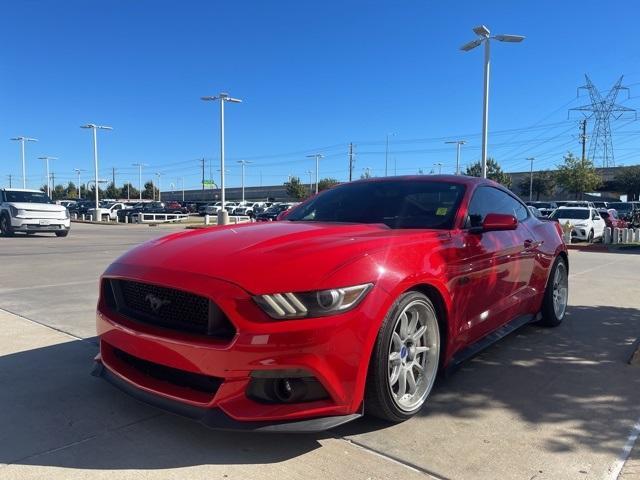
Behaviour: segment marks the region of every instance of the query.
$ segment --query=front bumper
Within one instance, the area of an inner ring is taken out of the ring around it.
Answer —
[[[587,240],[590,231],[588,227],[573,227],[571,233],[571,237],[574,238],[582,240]]]
[[[274,321],[255,305],[247,292],[232,284],[219,280],[181,272],[150,268],[140,271],[115,263],[104,275],[108,278],[124,278],[188,291],[208,297],[224,312],[237,331],[233,340],[219,340],[135,322],[109,310],[101,297],[97,314],[97,332],[100,338],[100,355],[96,358],[101,376],[137,398],[217,428],[234,428],[265,431],[310,431],[327,429],[355,419],[361,415],[365,380],[371,351],[381,319],[379,313],[388,307],[388,296],[383,290],[374,288],[356,309],[336,316],[313,319]],[[324,399],[291,403],[260,402],[250,397],[247,391],[256,373],[289,371],[302,370],[308,373],[325,388],[327,395]],[[207,394],[151,378],[118,361],[113,351],[121,351],[147,362],[192,374],[208,376],[221,380],[217,391]]]
[[[56,232],[68,230],[70,229],[70,219],[32,219],[11,217],[11,226],[13,231],[18,232],[27,232],[31,231],[46,232]]]

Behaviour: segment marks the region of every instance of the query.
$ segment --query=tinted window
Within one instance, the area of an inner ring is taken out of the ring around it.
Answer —
[[[430,181],[385,180],[381,181],[356,182],[337,186],[320,194],[292,211],[286,219],[290,221],[308,221],[366,223],[381,223],[393,228],[451,228],[465,189],[463,185],[454,183]]]
[[[493,213],[513,215],[520,221],[525,220],[528,216],[527,210],[523,204],[508,194],[496,188],[490,187],[479,187],[474,193],[468,209],[467,227],[480,227],[485,218],[488,213]]]
[[[581,219],[585,220],[590,218],[590,211],[587,209],[560,208],[554,211],[550,217],[558,219]]]
[[[17,191],[6,191],[5,193],[7,202],[39,203],[53,203],[50,199],[45,193],[41,192]]]
[[[614,202],[609,204],[610,207],[615,209],[619,211],[627,212],[632,211],[633,207],[634,206],[630,203],[622,202]]]

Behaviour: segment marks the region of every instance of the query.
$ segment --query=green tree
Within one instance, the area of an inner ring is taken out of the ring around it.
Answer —
[[[534,174],[532,185],[532,191],[535,196],[535,200],[539,200],[541,196],[549,196],[553,194],[555,190],[556,180],[554,174],[549,171],[542,171]],[[530,176],[526,176],[520,181],[519,186],[522,198],[528,198],[530,187]]]
[[[139,190],[133,186],[130,182],[123,184],[122,188],[121,189],[121,197],[124,198],[136,199],[139,198]]]
[[[564,157],[564,163],[558,167],[558,170],[556,175],[558,184],[577,198],[586,192],[594,191],[601,185],[602,181],[591,161],[587,159],[582,160],[576,157],[569,151]]]
[[[113,199],[117,199],[121,197],[121,193],[119,189],[117,188],[113,182],[109,183],[105,191],[105,196],[108,198]]]
[[[334,186],[338,184],[339,183],[337,179],[331,178],[325,178],[318,181],[318,191],[320,191],[325,190]]]
[[[309,194],[308,190],[302,183],[299,177],[290,177],[289,181],[285,182],[284,185],[286,189],[287,194],[292,198],[299,200],[306,198]]]
[[[511,176],[504,172],[502,170],[497,161],[492,158],[487,158],[487,178],[503,185],[508,188],[511,188],[512,181]],[[480,160],[470,166],[467,166],[466,171],[467,176],[481,177],[482,173],[482,166]]]
[[[65,194],[66,198],[73,199],[77,198],[77,188],[75,184],[75,183],[70,181],[65,189]]]
[[[147,181],[144,186],[144,191],[143,189],[142,195],[143,199],[150,199],[152,200],[158,197],[158,190],[154,185],[152,181]]]
[[[55,185],[51,192],[52,199],[55,200],[65,199],[66,197],[66,192],[65,187],[61,184],[57,184],[59,185]]]
[[[633,166],[629,167],[626,167],[620,170],[616,175],[614,179],[615,188],[622,193],[626,194],[629,200],[638,200],[640,197],[640,166]]]

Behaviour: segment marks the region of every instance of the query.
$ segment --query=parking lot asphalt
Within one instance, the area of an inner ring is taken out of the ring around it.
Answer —
[[[88,374],[96,351],[94,321],[98,276],[110,262],[133,245],[183,227],[113,226],[75,224],[68,238],[44,236],[0,238],[0,428],[0,478],[232,478],[335,478],[568,479],[615,478],[620,471],[635,423],[640,419],[640,368],[626,363],[640,334],[640,254],[570,251],[570,307],[565,321],[557,330],[527,326],[483,352],[450,377],[439,379],[427,405],[417,417],[402,424],[391,426],[366,418],[325,434],[285,436],[216,432],[139,403]],[[639,479],[637,447],[621,478]]]

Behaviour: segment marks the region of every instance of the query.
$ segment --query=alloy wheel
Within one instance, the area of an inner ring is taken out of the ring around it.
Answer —
[[[566,268],[564,262],[558,262],[554,275],[553,284],[553,305],[555,314],[558,320],[561,320],[564,316],[568,300],[568,277]]]
[[[415,300],[404,307],[396,319],[389,348],[388,363],[388,378],[392,396],[395,403],[402,411],[409,412],[415,410],[420,407],[430,392],[436,377],[438,365],[440,340],[437,320],[431,306],[422,300]]]

